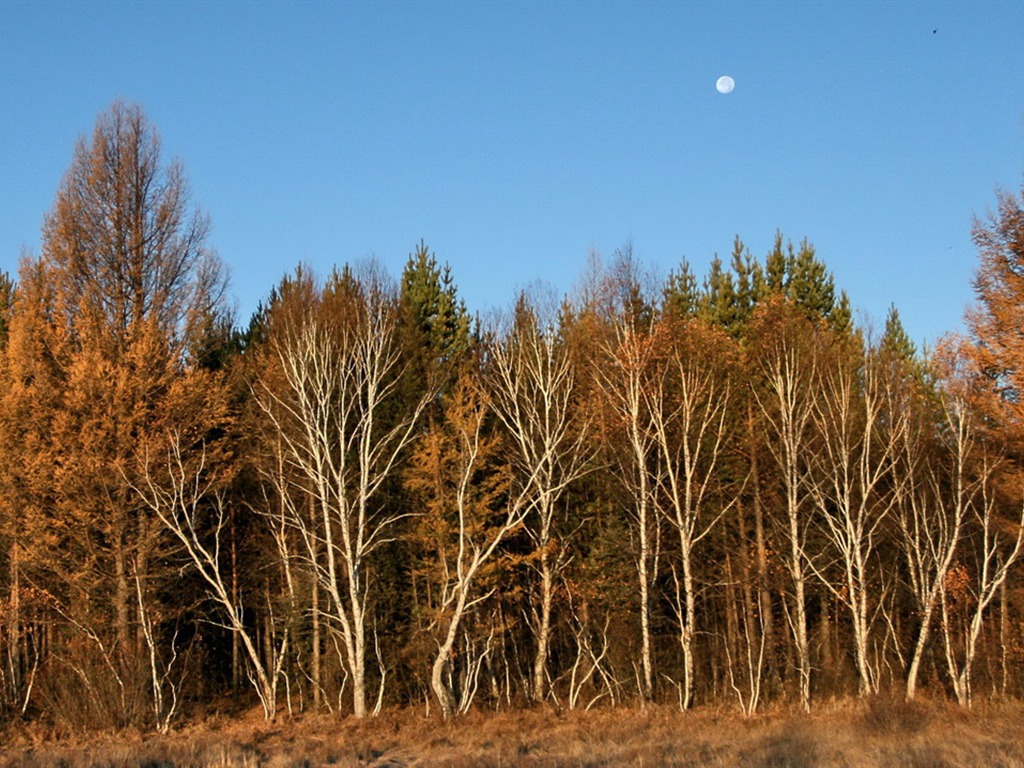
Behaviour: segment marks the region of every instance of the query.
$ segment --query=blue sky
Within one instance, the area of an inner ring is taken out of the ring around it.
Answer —
[[[977,258],[969,237],[972,217],[992,207],[997,186],[1018,192],[1024,175],[1024,3],[745,3],[461,2],[455,3],[7,2],[0,7],[0,267],[13,273],[22,249],[38,253],[40,228],[79,136],[90,133],[97,116],[117,98],[141,104],[160,132],[166,154],[183,160],[196,201],[213,219],[211,242],[228,265],[242,323],[280,277],[304,260],[323,274],[333,265],[374,256],[396,276],[421,237],[451,267],[461,294],[474,312],[509,305],[517,290],[539,280],[567,292],[583,274],[591,250],[608,256],[628,241],[644,264],[663,276],[685,256],[700,276],[716,252],[727,257],[736,234],[761,258],[778,230],[795,242],[807,236],[863,317],[880,325],[893,302],[917,342],[959,328]],[[736,79],[735,92],[719,95],[714,81],[725,73]]]

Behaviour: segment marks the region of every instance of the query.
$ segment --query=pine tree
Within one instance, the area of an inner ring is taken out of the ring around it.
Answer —
[[[735,276],[734,284],[735,288],[734,300],[735,304],[734,335],[747,323],[754,308],[758,301],[760,287],[764,282],[763,271],[738,236],[735,238],[731,261],[732,272]]]
[[[824,264],[817,259],[815,249],[806,238],[800,244],[799,249],[794,253],[791,246],[787,266],[788,279],[785,293],[797,305],[813,316],[829,318],[835,306],[835,294],[834,281]]]
[[[422,240],[409,257],[401,278],[400,299],[402,318],[401,333],[405,357],[410,368],[408,372],[412,387],[421,395],[430,382],[438,383],[451,375],[452,368],[469,349],[470,339],[470,319],[464,303],[457,297],[457,290],[448,265],[440,268],[435,257]]]
[[[720,258],[716,255],[711,263],[708,274],[705,279],[697,316],[705,322],[722,328],[729,332],[736,330],[738,318],[736,294],[732,276],[724,267]]]
[[[896,305],[891,305],[888,311],[883,335],[879,343],[881,351],[892,359],[909,363],[915,359],[917,355],[916,347],[903,327]]]
[[[780,294],[785,291],[788,278],[788,259],[786,251],[783,247],[783,235],[777,230],[774,240],[772,249],[766,256],[759,299],[762,300],[771,294]]]
[[[671,272],[664,288],[662,302],[662,313],[671,316],[682,319],[693,315],[697,312],[700,301],[700,294],[698,289],[697,280],[687,260],[683,259],[678,271]]]

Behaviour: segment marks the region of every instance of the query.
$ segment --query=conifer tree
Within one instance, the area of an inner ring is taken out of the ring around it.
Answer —
[[[434,382],[439,385],[441,379],[450,377],[452,369],[468,350],[470,342],[470,318],[463,301],[459,299],[449,266],[439,267],[435,256],[421,240],[409,258],[403,271],[400,288],[401,322],[401,337],[409,368],[406,378],[409,385],[419,390],[411,395],[421,395]]]
[[[891,305],[887,314],[883,335],[879,343],[880,348],[883,353],[895,360],[910,362],[916,358],[917,354],[916,346],[911,340],[902,323],[896,305]]]
[[[732,332],[737,326],[738,314],[735,288],[732,276],[723,265],[720,257],[714,256],[705,279],[697,315],[704,321]]]
[[[698,289],[697,280],[687,260],[683,259],[678,271],[671,272],[664,288],[662,302],[662,313],[671,316],[682,319],[693,315],[697,312],[700,301],[700,294]]]
[[[1024,388],[1024,336],[1020,333],[1024,323],[1024,186],[1020,197],[1003,191],[998,194],[996,210],[984,221],[975,219],[972,236],[979,253],[980,262],[974,281],[974,288],[979,303],[967,313],[967,323],[973,342],[971,352],[975,366],[985,380],[989,407],[1002,426],[1011,430],[1016,440],[1024,436],[1024,417],[1021,412]]]
[[[10,318],[13,306],[15,287],[14,283],[10,277],[6,272],[0,272],[0,351],[6,347],[9,332]]]
[[[97,120],[92,139],[80,141],[44,225],[41,257],[22,263],[22,297],[10,318],[19,384],[9,392],[14,409],[33,415],[22,424],[20,470],[28,478],[41,460],[52,467],[44,485],[30,485],[29,507],[37,510],[57,550],[40,551],[36,566],[53,590],[55,608],[69,634],[83,642],[53,645],[84,656],[73,660],[92,686],[82,700],[82,715],[129,725],[142,716],[136,702],[156,653],[146,653],[148,614],[154,609],[166,554],[160,520],[144,511],[133,489],[143,454],[161,452],[170,433],[183,423],[212,426],[220,419],[201,404],[215,382],[207,380],[192,389],[188,375],[202,328],[222,310],[223,281],[218,258],[206,247],[207,218],[190,208],[188,186],[180,163],[162,163],[159,138],[139,107],[116,103]],[[99,685],[90,675],[113,677],[113,685]]]

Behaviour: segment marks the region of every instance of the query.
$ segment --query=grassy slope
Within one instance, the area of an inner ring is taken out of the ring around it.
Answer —
[[[915,767],[968,766],[1024,766],[1024,704],[983,704],[968,713],[941,702],[909,706],[880,699],[869,702],[843,702],[821,706],[811,715],[776,710],[747,720],[731,712],[702,709],[684,715],[668,708],[557,713],[542,709],[496,714],[476,713],[448,723],[410,711],[393,712],[362,722],[319,716],[266,724],[254,712],[240,718],[211,718],[164,736],[121,733],[50,741],[31,731],[9,732],[0,755],[0,766],[196,766],[389,766],[772,766]]]

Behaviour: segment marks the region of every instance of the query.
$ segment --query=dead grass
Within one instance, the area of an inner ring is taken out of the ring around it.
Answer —
[[[449,723],[411,711],[394,711],[366,721],[317,716],[266,724],[256,711],[237,718],[213,717],[164,736],[126,732],[63,740],[30,728],[10,729],[0,750],[0,767],[135,768],[297,768],[311,766],[362,766],[366,768],[504,766],[577,766],[589,768],[633,766],[808,768],[812,766],[914,768],[979,765],[1009,768],[1024,768],[1024,703],[982,703],[969,713],[941,701],[910,705],[881,697],[866,701],[841,701],[821,705],[810,715],[778,708],[746,719],[731,711],[706,708],[683,714],[666,707],[581,713],[537,709],[506,713],[474,713]]]

